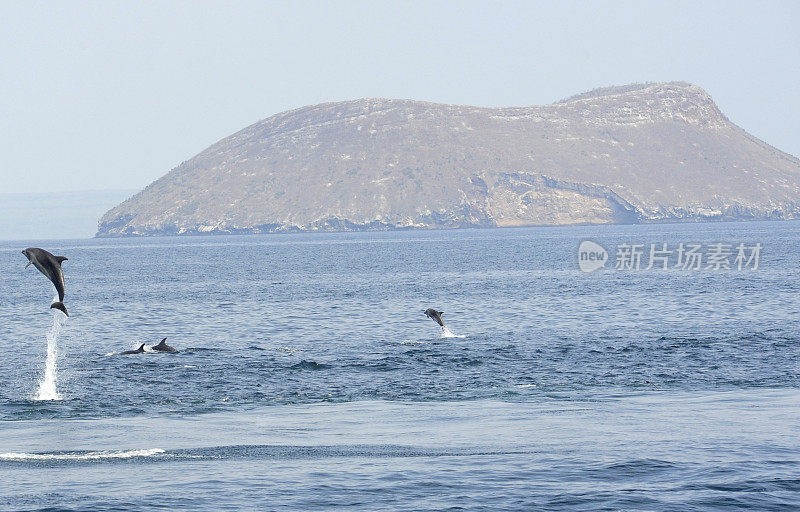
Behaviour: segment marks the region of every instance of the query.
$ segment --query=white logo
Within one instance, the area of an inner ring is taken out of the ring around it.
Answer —
[[[587,273],[592,272],[601,268],[605,265],[608,259],[608,253],[603,247],[596,243],[585,239],[580,245],[578,251],[578,262],[580,270]]]

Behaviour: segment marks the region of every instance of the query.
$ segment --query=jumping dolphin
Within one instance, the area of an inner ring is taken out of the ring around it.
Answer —
[[[424,314],[430,318],[442,327],[446,327],[441,317],[444,312],[435,310],[435,309],[430,308],[426,310],[425,309]]]
[[[152,349],[156,351],[167,352],[178,352],[175,348],[170,346],[166,344],[166,339],[168,338],[163,338],[160,343],[151,347]]]
[[[146,344],[141,344],[138,349],[134,350],[129,350],[121,352],[120,355],[140,354],[145,352],[144,348]]]
[[[27,257],[29,261],[25,268],[32,264],[49,279],[54,285],[58,293],[58,301],[53,303],[50,307],[62,311],[65,315],[69,316],[63,301],[65,293],[65,288],[63,272],[60,264],[68,258],[61,256],[56,256],[45,250],[38,248],[27,248],[21,252]]]

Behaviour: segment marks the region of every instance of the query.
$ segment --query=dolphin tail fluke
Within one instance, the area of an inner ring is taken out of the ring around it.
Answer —
[[[65,306],[62,302],[58,301],[51,304],[50,308],[57,309],[61,311],[67,316],[69,316],[69,315]]]

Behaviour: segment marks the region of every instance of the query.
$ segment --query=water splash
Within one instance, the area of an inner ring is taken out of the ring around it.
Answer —
[[[39,388],[34,400],[61,400],[61,396],[58,392],[57,387],[57,344],[62,328],[67,317],[61,311],[53,310],[53,321],[46,335],[47,341],[47,352],[44,376],[39,383]]]
[[[457,335],[451,332],[449,328],[446,326],[442,326],[441,329],[441,337],[444,338],[463,338],[466,336],[464,335]]]

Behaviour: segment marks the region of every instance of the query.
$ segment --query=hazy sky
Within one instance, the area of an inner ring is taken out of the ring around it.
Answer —
[[[0,1],[0,193],[141,188],[216,141],[260,119],[288,109],[314,103],[368,97],[408,98],[470,105],[507,106],[545,104],[595,87],[633,82],[683,80],[705,87],[731,121],[781,150],[800,156],[800,2],[723,1],[597,2],[377,2],[265,2],[28,2]]]

